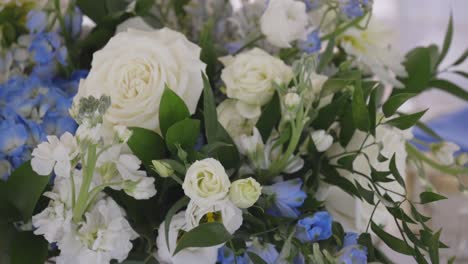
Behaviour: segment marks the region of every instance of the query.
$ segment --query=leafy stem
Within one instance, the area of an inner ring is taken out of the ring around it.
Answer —
[[[86,210],[89,194],[89,190],[92,180],[94,173],[97,157],[97,146],[94,144],[90,144],[88,148],[87,157],[87,161],[84,167],[83,181],[81,185],[78,198],[75,206],[73,210],[73,220],[76,222],[80,221],[85,210]]]

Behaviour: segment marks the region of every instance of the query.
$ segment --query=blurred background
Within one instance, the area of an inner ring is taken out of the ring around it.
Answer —
[[[454,35],[451,48],[442,66],[449,64],[457,59],[468,47],[468,4],[468,0],[374,0],[374,16],[393,32],[395,39],[395,48],[404,53],[417,46],[425,46],[435,43],[442,46],[442,44],[450,13],[453,13],[454,21]],[[441,263],[446,263],[447,259],[454,255],[458,257],[455,263],[468,263],[468,198],[459,193],[455,182],[451,176],[441,175],[437,172],[431,172],[430,180],[448,199],[425,207],[426,214],[433,216],[432,225],[436,228],[443,228],[442,241],[449,245],[450,249],[442,250]],[[462,100],[437,90],[433,90],[423,93],[405,105],[407,111],[423,110],[431,107],[423,118],[428,121],[453,117],[454,113],[465,110],[463,115],[453,122],[454,127],[438,127],[439,130],[449,130],[456,129],[458,144],[468,144],[468,138],[468,104]],[[390,250],[385,250],[391,260],[397,263],[416,263],[410,258],[394,253]],[[468,90],[468,79],[455,75],[447,75],[443,77]],[[413,187],[416,192],[422,188],[420,182],[415,173],[410,172],[408,180],[414,182]],[[463,63],[458,69],[468,73],[468,62]]]

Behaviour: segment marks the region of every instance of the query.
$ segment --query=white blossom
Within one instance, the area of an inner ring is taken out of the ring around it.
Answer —
[[[333,141],[333,137],[327,133],[326,132],[325,130],[318,130],[311,133],[311,137],[313,141],[316,148],[319,152],[323,152],[327,150],[332,145]]]
[[[432,152],[437,160],[444,165],[451,165],[455,163],[455,158],[454,156],[455,152],[459,151],[460,147],[454,143],[450,142],[441,142],[443,143],[432,144],[431,147]]]
[[[229,194],[230,199],[237,207],[242,208],[248,208],[255,204],[259,197],[260,197],[262,188],[260,184],[256,180],[251,177],[250,178],[237,180],[232,183]]]

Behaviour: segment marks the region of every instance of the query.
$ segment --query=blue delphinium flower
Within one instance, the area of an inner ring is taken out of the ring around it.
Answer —
[[[221,264],[235,264],[233,263],[241,264],[245,264],[249,263],[248,258],[245,254],[241,256],[236,256],[235,258],[234,252],[228,247],[225,246],[218,249],[218,257],[217,261]]]
[[[345,234],[345,237],[343,243],[343,247],[338,253],[338,260],[340,264],[367,264],[367,249],[365,246],[359,245],[357,241],[359,236],[357,233],[350,232]]]
[[[35,63],[33,70],[33,74],[43,79],[50,79],[56,75],[58,68],[58,64],[65,65],[67,64],[66,57],[67,59],[68,53],[66,47],[65,47],[62,39],[57,32],[44,32],[37,34],[33,38],[29,50],[33,55],[33,60]]]
[[[308,12],[315,9],[319,7],[320,5],[321,0],[303,0],[304,4],[305,2],[306,7],[306,11]]]
[[[26,25],[30,33],[38,33],[43,32],[46,28],[48,24],[48,16],[44,11],[38,10],[32,10],[28,13],[27,18]]]
[[[311,54],[320,51],[321,47],[321,42],[318,29],[308,34],[307,39],[304,41],[299,41],[298,45],[300,49],[308,54]]]
[[[359,236],[359,234],[352,232],[347,232],[345,235],[343,243],[343,247],[354,246],[352,245],[357,245]]]
[[[331,237],[332,233],[332,217],[328,212],[324,211],[316,212],[311,218],[310,216],[299,220],[296,227],[296,232],[295,237],[299,239],[300,241],[305,242],[314,242],[327,239]]]
[[[304,201],[307,196],[305,192],[301,190],[302,184],[302,180],[298,178],[296,179],[290,180],[276,183],[270,186],[263,187],[263,191],[271,197],[273,203],[271,207],[267,209],[267,213],[274,216],[280,216],[284,217],[297,218],[299,214],[299,210],[297,208],[303,205]]]
[[[279,253],[273,244],[267,243],[261,243],[258,241],[253,241],[252,246],[248,247],[247,250],[255,254],[261,258],[268,264],[272,264],[275,263],[279,256]]]
[[[340,6],[341,11],[346,17],[350,19],[354,19],[363,16],[366,10],[371,8],[372,6],[373,1],[371,0],[341,0],[341,8]]]

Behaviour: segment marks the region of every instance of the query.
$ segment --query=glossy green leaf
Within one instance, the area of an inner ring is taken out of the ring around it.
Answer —
[[[188,197],[184,196],[171,207],[167,213],[165,218],[164,223],[166,243],[166,244],[169,249],[169,233],[170,225],[173,215],[174,215],[181,209],[187,205],[190,200]]]
[[[394,126],[402,130],[405,130],[414,126],[425,113],[428,110],[424,110],[424,111],[406,115],[402,115],[398,117],[389,120],[385,122],[385,123],[389,125]]]
[[[275,93],[270,102],[265,106],[259,119],[256,124],[256,126],[260,133],[264,142],[266,142],[270,135],[272,131],[278,123],[281,118],[281,109],[280,104],[279,97],[277,93]]]
[[[165,157],[166,149],[164,141],[159,134],[153,131],[143,128],[131,127],[132,135],[127,143],[129,147],[132,151],[143,163],[146,168],[149,169],[152,163],[152,160],[157,160],[161,159]]]
[[[48,251],[48,242],[41,236],[35,236],[32,232],[18,232],[13,238],[11,249],[11,264],[44,264],[47,257]]]
[[[209,247],[222,244],[231,239],[231,235],[226,229],[222,223],[214,222],[209,223],[205,223],[201,224],[182,235],[182,236],[178,241],[176,248],[173,255],[175,255],[182,250],[186,248],[193,247]]]
[[[320,109],[316,118],[312,122],[312,126],[316,129],[328,129],[333,122],[343,114],[344,109],[346,106],[346,100],[350,97],[347,93],[343,94],[326,106]]]
[[[454,71],[453,73],[457,74],[465,78],[468,78],[468,72],[458,71]]]
[[[456,66],[463,63],[468,57],[468,47],[462,54],[462,55],[451,65]]]
[[[394,236],[389,234],[376,224],[372,221],[371,222],[371,228],[374,233],[385,242],[385,244],[389,246],[389,247],[397,252],[407,255],[412,255],[413,253],[413,249],[404,241]]]
[[[431,242],[431,246],[429,248],[429,254],[432,264],[438,264],[440,263],[439,254],[439,240],[441,231],[438,231],[433,237]]]
[[[217,49],[215,45],[216,42],[213,35],[214,33],[214,19],[208,19],[208,21],[204,24],[199,36],[199,40],[198,43],[201,48],[201,52],[200,57],[202,61],[206,63],[207,67],[206,69],[206,73],[211,79],[215,78],[216,70],[216,65],[218,61]]]
[[[261,258],[261,257],[254,253],[250,251],[247,251],[247,253],[249,257],[249,258],[253,263],[254,264],[269,264]]]
[[[428,83],[432,77],[431,57],[431,53],[429,48],[419,47],[412,50],[406,55],[406,59],[404,63],[403,63],[408,74],[406,78],[401,79],[401,82],[405,85],[405,89],[394,89],[393,92],[394,94],[399,93],[419,93],[428,88]]]
[[[360,82],[359,80],[356,85],[354,87],[353,99],[352,104],[352,113],[354,125],[360,130],[365,131],[369,131],[370,124],[368,111]]]
[[[390,170],[392,174],[395,178],[398,183],[405,188],[406,188],[405,182],[403,178],[398,170],[396,163],[396,157],[397,153],[395,153],[392,157],[389,166]]]
[[[355,184],[358,191],[363,199],[368,203],[372,205],[374,205],[375,204],[374,199],[374,192],[373,190],[369,190],[361,186],[358,181],[355,181]]]
[[[29,221],[32,215],[37,202],[48,184],[50,176],[40,176],[32,170],[30,162],[26,162],[14,171],[9,178],[6,185],[8,201],[20,212],[24,221]]]
[[[461,87],[450,81],[442,79],[438,79],[431,81],[429,84],[430,86],[441,90],[453,95],[466,101],[468,101],[468,91],[467,91]]]
[[[203,97],[204,102],[203,103],[204,117],[205,133],[208,143],[213,143],[217,141],[218,127],[219,126],[215,101],[212,89],[208,79],[207,79],[206,75],[202,74],[204,84]]]
[[[402,104],[403,104],[409,99],[415,96],[417,94],[411,93],[401,93],[392,96],[383,104],[382,109],[385,116],[385,117],[389,117],[393,115]]]
[[[180,145],[184,150],[192,150],[195,145],[200,134],[200,121],[193,119],[186,119],[176,123],[169,128],[166,135],[166,144],[170,152],[176,155],[177,153],[177,149],[176,145]]]
[[[189,117],[190,117],[190,113],[186,105],[182,99],[173,91],[166,85],[162,96],[159,111],[159,119],[161,132],[163,136],[165,136],[169,127],[176,123]]]
[[[404,210],[399,207],[395,207],[391,208],[387,207],[388,212],[396,218],[401,220],[407,223],[416,224],[416,222],[409,216],[404,212]]]
[[[344,113],[340,119],[341,128],[339,136],[339,140],[341,145],[343,146],[347,146],[354,134],[356,129],[353,121],[351,105],[349,105],[345,107],[345,109]]]
[[[436,193],[428,191],[420,193],[419,198],[420,196],[420,202],[423,204],[425,204],[441,200],[447,199],[446,197]]]
[[[136,1],[135,10],[136,14],[140,16],[144,16],[144,15],[148,14],[151,8],[155,2],[154,0],[138,0]]]
[[[321,54],[319,63],[317,67],[317,72],[320,73],[324,70],[327,65],[332,61],[334,54],[335,43],[335,39],[333,36],[329,41],[325,50],[322,54]]]
[[[374,247],[372,241],[371,235],[368,233],[361,233],[359,236],[357,243],[359,244],[366,247],[367,248],[368,256],[368,261],[374,261],[375,259]]]
[[[377,98],[377,94],[379,90],[379,87],[375,87],[372,91],[369,98],[368,108],[369,118],[369,132],[374,136],[376,135],[377,111],[377,103],[378,105]]]
[[[451,13],[449,20],[442,48],[441,53],[438,60],[437,65],[439,65],[443,60],[447,54],[451,44],[453,37],[453,17]]]

